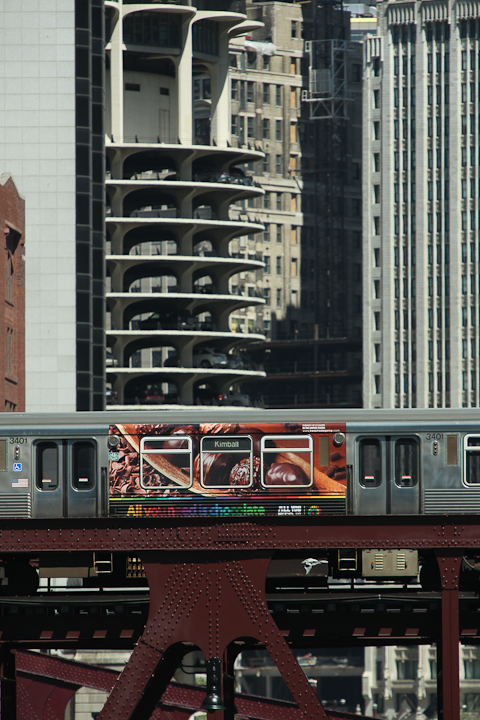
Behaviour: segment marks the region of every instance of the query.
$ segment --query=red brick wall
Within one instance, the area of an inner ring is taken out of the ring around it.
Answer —
[[[0,411],[25,411],[25,252],[24,248],[25,236],[25,202],[18,193],[12,178],[8,175],[0,175],[0,354]]]

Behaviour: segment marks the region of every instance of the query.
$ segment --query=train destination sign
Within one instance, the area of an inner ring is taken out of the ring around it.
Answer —
[[[202,438],[202,451],[205,451],[218,453],[222,452],[247,451],[247,452],[251,451],[252,443],[251,439],[246,437],[217,437],[213,438]]]

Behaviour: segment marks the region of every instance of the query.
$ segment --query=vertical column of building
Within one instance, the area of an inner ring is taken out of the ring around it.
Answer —
[[[460,351],[462,330],[462,306],[464,298],[462,296],[462,277],[466,259],[466,246],[464,242],[464,232],[461,228],[461,174],[466,173],[467,157],[467,149],[461,136],[460,125],[460,118],[462,50],[457,23],[450,24],[449,84],[449,106],[451,110],[447,128],[449,132],[448,144],[445,145],[443,156],[437,154],[436,161],[443,164],[444,174],[449,180],[450,201],[447,220],[452,242],[449,247],[451,304],[449,316],[449,335],[446,350],[450,367],[451,407],[463,406],[463,376],[459,369],[462,364]],[[433,247],[431,253],[433,258]]]
[[[228,47],[229,43],[228,26],[222,26],[218,33],[219,55],[219,59],[212,71],[211,76],[212,104],[211,131],[212,135],[218,147],[226,147],[230,134],[230,124],[224,120],[229,117],[229,84],[228,80],[229,60],[229,56]]]
[[[181,28],[181,49],[180,56],[177,62],[178,91],[177,94],[177,129],[178,133],[174,141],[178,141],[188,144],[192,143],[192,19],[189,15],[182,18]]]
[[[416,405],[416,374],[414,370],[416,355],[415,333],[416,329],[415,287],[416,267],[416,223],[415,200],[416,164],[415,124],[415,47],[416,28],[412,11],[401,24],[390,25],[385,46],[385,72],[393,76],[393,96],[385,87],[382,95],[383,111],[388,117],[388,104],[392,110],[393,126],[384,124],[382,131],[385,149],[393,144],[393,185],[388,181],[389,175],[385,166],[383,178],[382,232],[391,242],[383,242],[382,251],[383,277],[384,287],[390,288],[390,313],[386,308],[381,322],[384,335],[384,402],[387,406],[406,407]],[[392,368],[394,374],[386,372],[386,367]]]
[[[427,195],[425,191],[427,181],[429,152],[429,130],[425,108],[428,81],[427,54],[422,29],[420,13],[421,9],[418,4],[415,9],[415,17],[417,24],[414,63],[412,78],[411,100],[416,110],[415,122],[416,160],[416,183],[412,190],[411,200],[414,204],[416,212],[415,224],[418,241],[416,247],[416,258],[418,271],[416,275],[415,296],[417,329],[416,334],[416,352],[415,367],[417,380],[416,385],[416,407],[426,407],[428,403],[428,366],[429,360],[427,323],[429,298],[428,293],[428,271],[424,271],[428,266],[428,245],[425,239],[427,235]]]
[[[423,295],[424,299],[421,328],[418,336],[426,338],[421,351],[425,372],[421,389],[422,405],[432,407],[448,407],[450,403],[450,375],[449,371],[451,315],[450,300],[450,265],[449,218],[448,213],[450,189],[449,176],[449,150],[450,114],[449,110],[450,26],[445,22],[423,24],[419,26],[423,49],[423,82],[418,89],[419,112],[423,119],[423,164],[422,181],[416,194],[423,214],[422,231],[426,240],[421,259],[427,269],[423,277]]]
[[[76,119],[76,351],[77,410],[101,410],[104,406],[104,295],[105,291],[104,270],[104,213],[103,184],[104,180],[103,89],[103,55],[104,51],[103,28],[103,0],[75,0],[75,97]]]
[[[456,317],[457,329],[455,334],[452,315],[451,350],[451,377],[458,385],[459,406],[468,407],[478,406],[479,341],[478,260],[479,251],[478,234],[479,230],[478,201],[480,190],[478,169],[480,163],[477,95],[480,91],[479,81],[479,23],[478,10],[476,5],[476,17],[471,12],[460,18],[455,30],[457,53],[451,53],[450,64],[452,105],[456,110],[456,116],[452,116],[450,162],[451,170],[451,188],[452,196],[450,226],[456,221],[459,230],[458,261],[458,272],[451,277],[452,288],[458,289],[461,299]],[[457,153],[455,174],[453,168],[454,152]],[[456,366],[461,372],[454,373],[454,356],[457,361]]]
[[[364,335],[363,352],[364,374],[364,386],[363,390],[365,407],[379,407],[383,406],[385,389],[383,381],[384,356],[388,356],[389,352],[387,344],[382,336],[382,301],[385,305],[384,313],[387,309],[388,297],[382,286],[382,257],[381,234],[382,220],[381,207],[386,206],[389,196],[388,187],[382,187],[383,167],[391,162],[387,145],[383,154],[381,129],[383,100],[382,91],[382,80],[384,68],[381,58],[382,42],[380,38],[371,38],[365,42],[365,62],[363,104],[363,205],[364,209],[363,232],[363,321]],[[388,281],[384,289],[388,289]]]
[[[106,33],[105,42],[108,46],[107,58],[109,71],[106,77],[106,86],[109,96],[106,106],[106,115],[105,122],[110,131],[110,138],[112,142],[123,142],[124,128],[124,101],[123,78],[123,28],[122,17],[120,7],[105,6],[106,15],[105,19]]]

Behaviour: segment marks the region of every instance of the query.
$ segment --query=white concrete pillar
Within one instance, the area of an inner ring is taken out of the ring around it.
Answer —
[[[181,143],[187,145],[192,144],[192,27],[191,18],[189,17],[182,22],[182,51],[177,66],[177,136]]]
[[[212,102],[211,129],[211,143],[214,139],[218,147],[227,147],[227,142],[230,132],[229,109],[229,89],[228,74],[229,64],[228,41],[228,30],[224,25],[224,29],[219,32],[219,62],[212,68],[211,80]]]
[[[111,87],[111,133],[114,142],[119,143],[123,142],[124,136],[123,84],[123,24],[122,17],[119,15],[111,37],[110,65]]]

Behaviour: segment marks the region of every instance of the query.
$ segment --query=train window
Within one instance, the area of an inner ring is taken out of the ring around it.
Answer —
[[[72,451],[72,459],[73,463],[72,476],[72,485],[75,490],[84,491],[94,489],[96,482],[96,451],[95,444],[90,441],[73,442]]]
[[[418,481],[419,468],[418,449],[418,445],[417,440],[410,438],[403,438],[395,441],[395,484],[399,487],[413,487],[417,485]]]
[[[454,466],[458,464],[457,441],[457,435],[446,435],[446,466]]]
[[[251,486],[253,479],[253,445],[252,438],[245,436],[215,436],[217,437],[202,437],[199,464],[201,486],[208,488],[217,488],[246,487]]]
[[[359,446],[360,464],[360,473],[359,482],[362,487],[379,487],[382,482],[382,453],[381,444],[379,440],[371,438],[361,440]]]
[[[35,447],[36,457],[36,487],[43,491],[52,491],[58,489],[59,479],[59,448],[56,442],[49,441],[37,443]]]
[[[261,441],[261,478],[263,486],[276,488],[295,487],[310,487],[313,482],[313,441],[310,435],[294,436],[277,435],[279,436],[264,436]]]
[[[465,484],[469,486],[478,486],[480,483],[480,436],[470,436],[472,435],[464,437],[465,463]]]
[[[192,485],[193,465],[192,438],[181,434],[168,436],[142,438],[140,444],[140,486],[147,490],[154,490],[174,488],[188,488]]]

